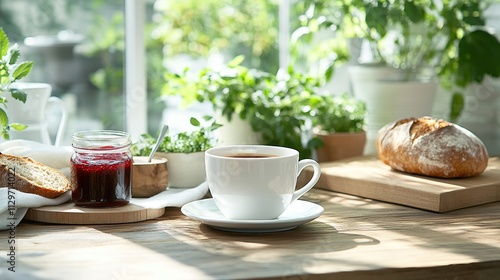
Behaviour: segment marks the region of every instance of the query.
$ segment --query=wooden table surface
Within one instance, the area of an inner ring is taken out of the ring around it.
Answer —
[[[162,217],[149,221],[115,225],[58,225],[24,221],[17,227],[15,239],[16,251],[15,273],[8,270],[8,231],[0,231],[0,279],[237,279],[247,278],[284,279],[499,279],[500,271],[500,203],[493,203],[454,211],[442,214],[316,189],[302,199],[321,204],[325,209],[325,213],[315,220],[288,232],[264,234],[245,234],[220,231],[204,225],[183,215],[178,208],[168,208]]]

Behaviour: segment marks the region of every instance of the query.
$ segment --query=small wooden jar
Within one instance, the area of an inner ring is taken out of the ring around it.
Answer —
[[[133,157],[132,184],[132,197],[139,198],[145,198],[153,196],[167,189],[168,185],[168,178],[167,159],[163,158],[153,158],[151,162],[148,162],[148,157],[135,156]]]

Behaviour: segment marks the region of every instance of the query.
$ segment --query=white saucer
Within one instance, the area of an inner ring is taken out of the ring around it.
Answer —
[[[223,215],[217,207],[213,199],[203,199],[186,204],[181,209],[182,213],[189,217],[197,220],[214,228],[222,230],[235,232],[256,233],[275,232],[289,230],[314,219],[320,216],[324,211],[323,207],[314,203],[302,200],[298,200],[292,203],[281,216],[276,219],[270,220],[235,220],[227,218]]]

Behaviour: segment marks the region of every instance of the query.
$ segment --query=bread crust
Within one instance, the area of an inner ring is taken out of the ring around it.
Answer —
[[[35,161],[27,157],[19,157],[0,153],[0,187],[12,187],[17,190],[22,192],[36,194],[48,198],[54,198],[62,194],[70,189],[70,182],[62,172],[58,170]],[[44,185],[40,184],[28,179],[15,169],[14,163],[21,163],[30,168],[36,168],[42,170],[54,178],[60,184]]]
[[[396,170],[421,175],[444,178],[454,178],[478,176],[483,173],[488,164],[488,153],[482,141],[471,132],[460,126],[449,122],[428,117],[405,119],[389,124],[379,130],[377,138],[377,147],[379,159]]]

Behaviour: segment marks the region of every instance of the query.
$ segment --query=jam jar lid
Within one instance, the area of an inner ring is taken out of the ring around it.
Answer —
[[[121,131],[107,130],[90,130],[86,131],[80,131],[73,134],[73,140],[72,144],[73,148],[77,149],[94,150],[114,150],[118,149],[127,148],[131,145],[131,137],[129,133]]]

